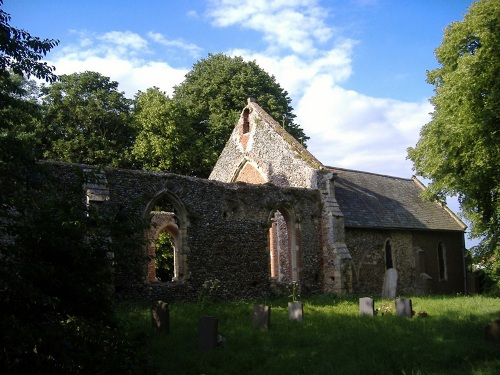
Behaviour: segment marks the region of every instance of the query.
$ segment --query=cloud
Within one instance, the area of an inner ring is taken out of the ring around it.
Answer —
[[[321,161],[328,165],[392,175],[407,177],[411,176],[411,163],[406,158],[406,149],[416,143],[421,126],[430,120],[431,105],[426,101],[415,103],[383,98],[374,98],[351,90],[347,90],[338,85],[327,74],[317,77],[306,89],[296,108],[297,120],[303,127],[306,134],[311,137],[308,143],[309,150]]]
[[[154,86],[158,87],[169,95],[173,94],[173,87],[181,82],[188,70],[173,67],[166,62],[154,59],[154,53],[148,41],[137,34],[128,31],[124,32],[113,31],[102,34],[81,32],[75,33],[78,37],[76,43],[65,46],[52,54],[50,64],[56,66],[56,73],[60,75],[88,71],[96,71],[119,83],[119,88],[128,98],[132,98],[139,90],[144,91],[148,88]],[[157,40],[161,40],[162,36],[156,33]],[[186,46],[174,45],[173,47],[182,48]]]
[[[207,15],[211,19],[214,26],[221,27],[227,27],[237,25],[245,29],[249,29],[263,33],[263,38],[268,44],[270,48],[284,48],[289,49],[295,53],[304,54],[314,53],[317,44],[325,43],[330,40],[333,34],[332,29],[325,24],[324,20],[327,14],[326,10],[318,5],[318,0],[256,0],[249,2],[244,2],[233,0],[211,0],[209,4]]]
[[[186,42],[180,39],[172,40],[167,39],[166,37],[159,33],[149,32],[147,35],[151,40],[164,46],[183,50],[189,53],[190,57],[199,57],[203,49],[194,44]]]

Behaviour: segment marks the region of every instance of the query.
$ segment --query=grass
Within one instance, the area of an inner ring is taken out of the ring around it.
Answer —
[[[143,338],[143,349],[148,352],[162,374],[358,374],[461,374],[492,375],[500,374],[500,345],[484,341],[484,327],[493,320],[500,318],[500,299],[478,296],[449,296],[411,297],[416,315],[410,320],[388,313],[372,316],[359,316],[358,297],[339,298],[332,296],[323,295],[301,300],[304,304],[304,318],[302,322],[288,321],[287,300],[273,300],[264,302],[272,307],[270,331],[264,332],[253,329],[251,315],[254,304],[263,302],[170,303],[170,334],[164,335],[152,332],[149,306],[128,304],[121,305],[118,312],[132,338]],[[227,340],[223,347],[204,353],[198,351],[198,320],[203,314],[219,318],[219,333]],[[394,302],[375,299],[375,308],[394,311]],[[428,315],[424,318],[417,314],[424,310]]]

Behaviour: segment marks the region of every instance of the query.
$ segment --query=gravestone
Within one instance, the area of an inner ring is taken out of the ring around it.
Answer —
[[[411,299],[403,298],[398,298],[400,299],[396,299],[396,315],[411,318],[413,314],[412,313],[412,303]]]
[[[297,302],[289,302],[288,305],[288,312],[289,320],[302,321],[303,317],[303,306],[302,302],[301,302],[295,301]]]
[[[218,338],[219,340],[218,331],[218,319],[210,316],[202,316],[199,321],[199,351],[204,352],[214,349],[218,346]]]
[[[270,313],[271,311],[270,306],[264,305],[255,305],[254,308],[252,316],[253,327],[262,331],[268,331],[270,324]]]
[[[151,319],[152,329],[157,332],[168,334],[170,330],[169,307],[167,303],[162,301],[156,301],[152,303],[151,314]]]
[[[374,302],[372,298],[368,297],[362,297],[364,298],[359,298],[359,314],[362,315],[368,315],[373,316],[374,314]]]
[[[385,299],[394,299],[396,296],[397,284],[398,278],[398,274],[397,270],[393,268],[389,268],[385,273],[385,275],[383,283],[382,298]]]

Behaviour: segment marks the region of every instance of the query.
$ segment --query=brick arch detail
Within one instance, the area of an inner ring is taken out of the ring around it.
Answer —
[[[237,182],[237,181],[250,183],[253,184],[263,184],[269,181],[268,180],[265,175],[265,174],[260,171],[260,169],[256,163],[245,158],[239,165],[234,174],[230,182]]]

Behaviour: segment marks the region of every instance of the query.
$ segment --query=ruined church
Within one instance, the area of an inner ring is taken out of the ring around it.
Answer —
[[[170,300],[193,300],[208,283],[217,281],[219,297],[224,299],[269,297],[278,293],[293,282],[298,283],[303,293],[323,293],[380,295],[386,270],[392,268],[398,272],[397,294],[467,293],[464,238],[465,224],[442,203],[422,200],[421,193],[425,188],[416,178],[402,178],[325,166],[289,134],[254,101],[249,99],[209,178],[203,179],[174,174],[107,168],[97,170],[97,180],[83,184],[87,205],[108,205],[120,209],[127,204],[132,213],[148,221],[150,227],[143,235],[149,240],[145,248],[136,250],[150,256],[152,260],[145,265],[137,283],[128,275],[116,275],[116,292],[126,296]],[[163,233],[167,234],[173,245],[173,277],[167,280],[160,280],[157,265],[154,260],[158,237]],[[75,170],[79,168],[85,173],[96,168],[52,162],[51,167],[64,186],[78,180]]]

